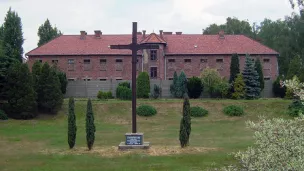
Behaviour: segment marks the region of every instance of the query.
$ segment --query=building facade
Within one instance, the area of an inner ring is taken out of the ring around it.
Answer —
[[[245,57],[247,53],[254,59],[258,58],[262,61],[264,76],[264,80],[274,80],[278,75],[278,66],[277,57],[280,55],[275,51],[243,35],[226,35],[222,32],[217,35],[187,34],[167,32],[160,30],[159,34],[153,33],[147,35],[145,31],[137,33],[138,43],[159,45],[159,49],[155,50],[145,49],[138,51],[137,62],[137,69],[138,73],[144,71],[150,73],[150,79],[163,80],[171,80],[175,71],[179,72],[184,71],[188,77],[199,76],[204,69],[208,67],[217,69],[223,77],[229,78],[230,70],[230,63],[232,54],[237,53],[240,59],[240,68],[244,68]],[[35,61],[46,62],[57,65],[60,69],[66,73],[69,80],[97,80],[101,81],[114,80],[131,80],[131,50],[124,50],[110,49],[110,45],[123,44],[127,44],[131,43],[131,35],[103,35],[101,31],[97,31],[92,35],[88,35],[82,30],[79,35],[62,35],[47,43],[27,53],[29,66],[31,67]]]

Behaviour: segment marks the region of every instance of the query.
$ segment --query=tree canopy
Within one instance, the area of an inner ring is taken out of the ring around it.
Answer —
[[[41,25],[38,30],[39,41],[38,42],[38,46],[40,46],[46,43],[60,35],[61,35],[61,31],[58,30],[56,26],[54,27],[53,28],[48,18],[44,23],[44,24]]]

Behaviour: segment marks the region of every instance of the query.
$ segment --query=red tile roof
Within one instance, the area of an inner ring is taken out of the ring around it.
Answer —
[[[231,54],[235,53],[242,54],[277,54],[279,53],[265,46],[260,43],[242,35],[225,35],[225,39],[221,39],[218,35],[184,34],[180,35],[163,35],[162,39],[154,33],[153,33],[143,39],[142,35],[138,35],[138,42],[149,43],[158,43],[156,42],[166,43],[165,53],[166,55],[175,54]],[[131,55],[131,50],[124,50],[110,49],[108,45],[123,44],[127,44],[131,43],[131,35],[101,35],[101,38],[97,38],[93,35],[87,35],[85,39],[80,39],[80,35],[63,35],[27,53],[26,56],[45,55],[102,55],[100,54],[109,55],[111,54],[116,55]]]

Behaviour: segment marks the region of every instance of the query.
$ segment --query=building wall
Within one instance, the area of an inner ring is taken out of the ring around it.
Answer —
[[[40,56],[36,57],[29,57],[29,66],[31,67],[36,60],[40,60],[43,62],[47,62],[51,64],[53,60],[59,60],[57,65],[62,71],[66,72],[68,79],[74,79],[78,80],[87,78],[91,80],[98,80],[102,79],[111,80],[131,80],[131,56]],[[162,44],[157,52],[157,60],[153,61],[150,60],[150,50],[144,50],[142,56],[138,56],[137,69],[138,73],[141,71],[145,71],[150,74],[151,67],[157,67],[157,76],[156,80],[172,79],[175,71],[179,73],[183,70],[186,74],[188,78],[194,76],[199,76],[204,69],[208,67],[217,69],[223,77],[228,79],[230,74],[230,67],[231,55],[210,55],[206,56],[202,55],[198,56],[164,56],[163,48]],[[263,70],[265,79],[274,80],[278,75],[277,56],[272,56],[251,56],[255,59],[260,58],[263,66]],[[241,70],[244,68],[245,56],[240,56],[240,66]],[[85,59],[90,59],[90,65],[84,63]],[[106,59],[106,66],[101,63],[101,59]],[[67,62],[72,59],[74,60],[74,65],[72,65]],[[116,60],[122,60],[122,63],[117,62]]]

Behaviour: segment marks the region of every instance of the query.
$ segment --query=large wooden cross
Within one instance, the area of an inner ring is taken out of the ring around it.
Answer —
[[[133,22],[132,43],[127,45],[110,45],[110,48],[113,49],[127,49],[132,50],[132,133],[137,133],[136,114],[136,71],[137,55],[137,51],[141,49],[159,49],[159,46],[157,45],[151,45],[137,44],[137,22]]]

